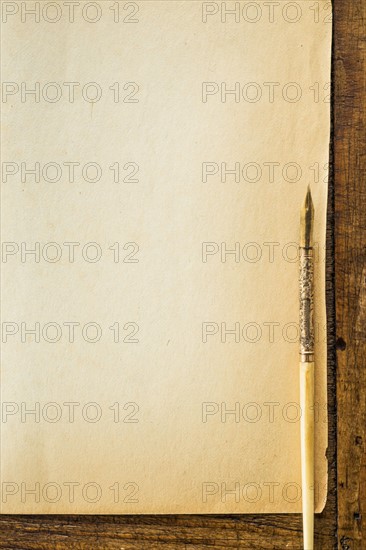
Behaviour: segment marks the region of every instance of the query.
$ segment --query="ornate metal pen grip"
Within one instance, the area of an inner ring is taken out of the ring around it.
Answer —
[[[299,283],[300,293],[300,357],[302,362],[314,362],[314,336],[313,313],[314,302],[313,291],[313,278],[314,274],[313,257],[313,248],[304,248],[300,247],[300,279]]]

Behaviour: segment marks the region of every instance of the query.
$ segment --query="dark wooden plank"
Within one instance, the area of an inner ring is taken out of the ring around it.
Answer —
[[[3,530],[1,548],[28,549],[37,550],[53,548],[60,550],[72,549],[88,550],[111,549],[115,550],[146,549],[162,549],[168,550],[179,549],[217,549],[296,550],[301,550],[301,522],[298,516],[267,516],[254,517],[244,516],[229,517],[185,516],[154,517],[150,516],[81,516],[9,517],[3,518]],[[318,521],[317,532],[317,548],[324,550],[335,547],[334,534],[325,530]]]
[[[366,318],[366,150],[366,102],[365,98],[366,88],[365,38],[366,4],[364,0],[336,1],[335,32],[334,36],[335,52],[334,64],[337,77],[335,81],[335,138],[334,142],[335,158],[335,216],[337,351],[338,368],[337,379],[338,434],[338,531],[339,547],[343,550],[361,550],[366,548],[365,526],[366,522]]]

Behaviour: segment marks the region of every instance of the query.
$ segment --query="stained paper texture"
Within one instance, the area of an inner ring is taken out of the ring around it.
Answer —
[[[2,2],[2,103],[3,119],[2,220],[1,512],[6,513],[241,513],[300,512],[301,503],[298,314],[298,253],[300,208],[310,183],[315,207],[316,441],[316,509],[324,508],[327,486],[325,243],[330,107],[331,10],[329,2],[215,2],[154,0],[134,2]]]

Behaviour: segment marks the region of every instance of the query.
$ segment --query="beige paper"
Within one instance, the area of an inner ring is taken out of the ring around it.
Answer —
[[[301,496],[298,328],[298,268],[299,210],[310,183],[315,207],[316,275],[316,507],[319,512],[325,504],[327,477],[325,264],[324,259],[330,114],[330,2],[205,2],[193,1],[85,2],[2,2],[3,18],[2,300],[1,445],[2,513],[243,513],[300,512]]]

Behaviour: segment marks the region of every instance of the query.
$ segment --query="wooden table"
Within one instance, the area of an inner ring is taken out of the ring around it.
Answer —
[[[365,43],[366,25],[366,0],[334,0],[333,89],[333,109],[332,170],[329,188],[328,257],[328,287],[327,291],[329,358],[328,373],[329,433],[329,494],[325,511],[315,519],[316,549],[366,550],[366,260],[366,103],[365,99],[366,83]],[[1,516],[0,521],[0,549],[108,550],[201,549],[205,548],[272,550],[301,549],[302,532],[301,517],[297,515],[235,516]]]

